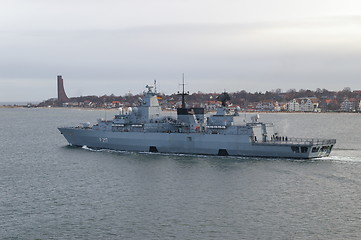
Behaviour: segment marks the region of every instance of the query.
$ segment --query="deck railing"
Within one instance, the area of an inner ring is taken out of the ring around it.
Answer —
[[[253,141],[253,143],[264,144],[285,144],[304,145],[327,145],[334,144],[336,143],[336,139],[328,139],[308,138],[289,138],[285,137],[287,138],[282,138],[269,140],[263,141]]]

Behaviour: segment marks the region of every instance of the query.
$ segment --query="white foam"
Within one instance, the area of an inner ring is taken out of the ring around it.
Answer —
[[[350,162],[361,163],[361,157],[353,156],[328,156],[330,157],[326,157],[319,160],[329,161],[344,162]]]

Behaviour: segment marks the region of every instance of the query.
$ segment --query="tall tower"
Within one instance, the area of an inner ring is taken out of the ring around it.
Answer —
[[[58,75],[57,78],[57,83],[58,97],[58,101],[61,102],[69,102],[70,100],[67,96],[64,89],[63,80],[61,75]]]

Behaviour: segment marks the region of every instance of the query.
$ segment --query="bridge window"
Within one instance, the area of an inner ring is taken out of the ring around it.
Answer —
[[[313,154],[315,152],[317,152],[319,151],[319,147],[313,147],[312,150]]]

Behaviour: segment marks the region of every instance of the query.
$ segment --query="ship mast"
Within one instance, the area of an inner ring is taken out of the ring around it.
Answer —
[[[182,84],[179,85],[182,85],[182,93],[179,93],[179,91],[178,91],[178,95],[181,95],[182,97],[182,107],[183,109],[186,108],[185,100],[185,96],[190,94],[189,93],[188,91],[186,94],[185,89],[184,74],[183,72],[182,77]]]

